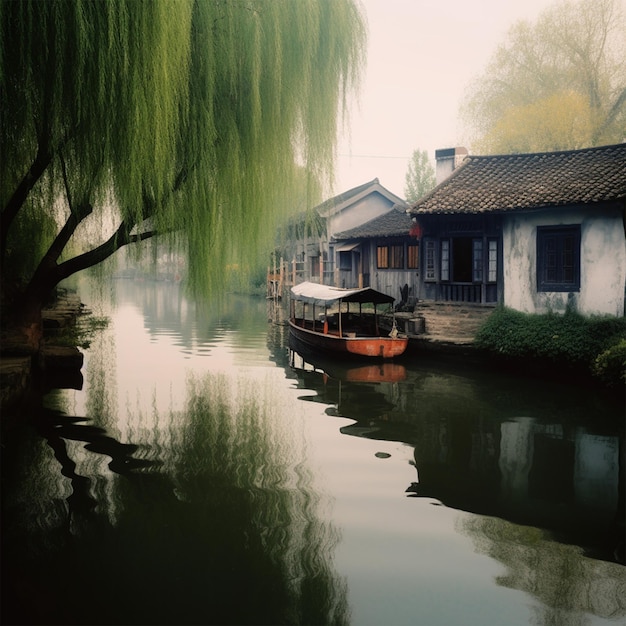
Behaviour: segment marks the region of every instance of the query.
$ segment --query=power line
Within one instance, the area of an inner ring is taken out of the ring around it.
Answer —
[[[382,159],[402,159],[404,160],[412,158],[409,156],[399,156],[377,155],[368,155],[346,154],[338,154],[339,157],[359,158]]]

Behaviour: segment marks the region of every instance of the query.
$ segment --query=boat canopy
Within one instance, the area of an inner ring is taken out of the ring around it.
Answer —
[[[384,303],[393,303],[394,299],[393,297],[370,288],[363,288],[347,289],[309,282],[304,282],[294,286],[291,290],[293,299],[311,304],[327,304],[338,301],[379,304]]]

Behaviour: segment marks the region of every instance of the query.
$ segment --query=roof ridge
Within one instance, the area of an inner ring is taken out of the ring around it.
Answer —
[[[476,155],[468,154],[463,160],[463,162],[468,159],[476,160],[481,159],[506,158],[536,157],[539,156],[554,156],[572,153],[585,153],[594,151],[607,150],[613,148],[622,148],[626,149],[626,141],[625,141],[614,144],[610,144],[599,146],[592,146],[583,148],[558,150],[554,151],[529,152],[509,153],[503,153],[488,155]]]
[[[430,213],[480,213],[492,211],[507,211],[533,207],[563,206],[574,203],[583,204],[592,204],[623,199],[626,195],[626,142],[574,150],[503,155],[467,156],[453,172],[430,192],[412,204],[409,210],[411,214]]]
[[[380,183],[378,178],[374,178],[373,180],[363,183],[325,200],[314,208],[318,209],[322,207],[340,203],[356,195],[369,187]]]

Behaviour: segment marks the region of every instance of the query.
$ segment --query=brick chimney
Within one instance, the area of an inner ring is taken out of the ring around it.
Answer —
[[[436,167],[436,184],[440,184],[444,180],[449,177],[452,173],[461,163],[468,154],[468,150],[463,147],[440,149],[435,151]]]

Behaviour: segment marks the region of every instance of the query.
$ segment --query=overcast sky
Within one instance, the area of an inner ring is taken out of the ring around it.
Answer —
[[[535,20],[540,13],[559,0],[361,0],[367,16],[369,35],[367,66],[358,102],[351,107],[350,122],[339,143],[335,195],[378,177],[381,184],[400,197],[404,197],[405,176],[411,155],[415,149],[427,150],[433,165],[435,149],[466,145],[458,119],[458,109],[465,89],[474,77],[482,73],[498,45],[504,41],[508,28],[521,19]]]

